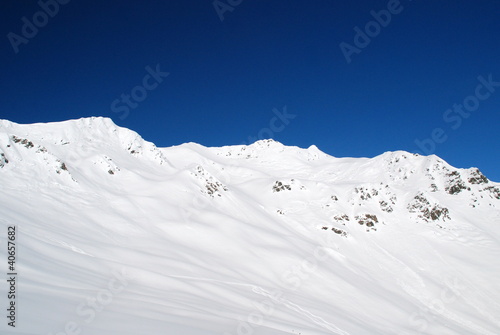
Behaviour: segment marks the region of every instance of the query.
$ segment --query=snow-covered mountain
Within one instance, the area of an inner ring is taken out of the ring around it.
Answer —
[[[0,334],[80,334],[101,335],[174,334],[184,335],[225,334],[265,335],[284,334],[321,335],[399,334],[500,334],[500,184],[488,180],[478,169],[456,169],[436,156],[421,156],[402,151],[388,152],[373,158],[334,158],[313,146],[303,149],[264,139],[251,145],[209,148],[193,143],[162,149],[106,118],[88,118],[57,123],[21,125],[0,119],[0,231],[2,276],[8,278],[7,258],[8,226],[16,225],[16,328],[8,326],[9,288],[2,279],[0,304],[4,313]]]

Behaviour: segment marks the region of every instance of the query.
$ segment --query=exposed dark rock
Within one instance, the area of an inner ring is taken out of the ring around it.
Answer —
[[[374,228],[376,223],[378,223],[378,219],[376,215],[370,214],[365,214],[361,215],[355,216],[355,220],[357,220],[360,225],[367,225],[365,226],[373,229],[371,230],[377,230]]]
[[[14,143],[19,143],[23,145],[27,148],[29,149],[34,147],[34,144],[30,141],[27,139],[23,139],[16,137],[18,136],[13,135],[11,138]]]
[[[447,219],[451,219],[449,215],[449,211],[447,208],[443,207],[438,204],[431,205],[428,199],[427,200],[421,192],[415,196],[413,201],[408,204],[407,208],[410,213],[418,213],[418,217],[421,218],[427,222],[430,220],[434,221],[442,219],[444,222],[446,218]]]
[[[462,190],[467,189],[467,188],[460,175],[457,171],[453,171],[445,176],[450,177],[449,181],[448,179],[448,184],[445,189],[448,193],[453,195],[456,194],[460,193]]]
[[[289,185],[284,184],[280,181],[276,181],[274,185],[273,186],[273,192],[278,192],[286,190],[291,190],[291,186]]]
[[[475,169],[471,174],[471,175],[468,180],[471,184],[485,184],[489,182],[489,180],[481,173],[479,169]]]
[[[386,201],[382,200],[380,201],[379,202],[380,206],[382,211],[388,212],[389,213],[393,211],[393,209]]]
[[[8,165],[9,161],[5,156],[4,153],[0,153],[0,168],[3,168],[7,163]]]
[[[484,189],[492,193],[492,196],[496,198],[496,199],[500,199],[500,188],[492,186],[489,186]]]

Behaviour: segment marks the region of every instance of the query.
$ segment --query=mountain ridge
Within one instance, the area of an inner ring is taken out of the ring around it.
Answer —
[[[329,156],[314,146],[305,149],[286,146],[273,140],[262,140],[248,146],[205,147],[194,142],[160,149],[135,132],[115,125],[109,118],[88,118],[60,123],[20,125],[0,119],[0,224],[18,226],[20,237],[19,271],[24,284],[18,303],[29,323],[20,323],[25,334],[57,333],[73,320],[83,332],[99,335],[176,332],[189,335],[250,333],[266,335],[277,334],[495,334],[500,328],[499,284],[494,279],[500,272],[500,184],[489,180],[477,169],[455,169],[437,156],[422,156],[402,151],[387,152],[372,158],[340,158]],[[95,308],[85,302],[98,296],[117,273],[127,273],[125,289]]]

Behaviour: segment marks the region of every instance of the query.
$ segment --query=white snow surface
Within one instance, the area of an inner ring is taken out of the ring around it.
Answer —
[[[272,140],[262,140],[248,146],[241,145],[212,148],[193,143],[160,149],[133,131],[117,126],[108,118],[93,117],[54,123],[23,125],[0,119],[0,279],[0,305],[3,312],[0,334],[77,334],[104,335],[173,334],[177,335],[234,334],[370,335],[383,334],[500,334],[500,184],[488,180],[476,169],[456,169],[436,156],[421,156],[403,151],[387,152],[373,158],[334,158],[312,146],[307,149],[287,146]],[[17,316],[15,329],[7,325],[7,226],[16,225]]]

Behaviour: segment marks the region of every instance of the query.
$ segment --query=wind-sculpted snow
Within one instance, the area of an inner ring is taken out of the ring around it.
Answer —
[[[209,148],[193,143],[160,149],[130,130],[119,127],[107,118],[88,118],[57,123],[21,125],[0,119],[0,198],[1,246],[6,246],[8,226],[17,226],[18,270],[17,327],[7,326],[7,311],[0,327],[1,334],[115,334],[126,335],[149,334],[257,334],[348,335],[371,334],[500,334],[500,261],[500,185],[489,180],[477,168],[457,169],[435,156],[423,156],[401,151],[383,153],[375,158],[335,158],[312,146],[307,149],[286,146],[270,139],[248,145]],[[1,276],[7,276],[7,257],[2,255]],[[0,304],[6,312],[8,297],[4,288]]]

